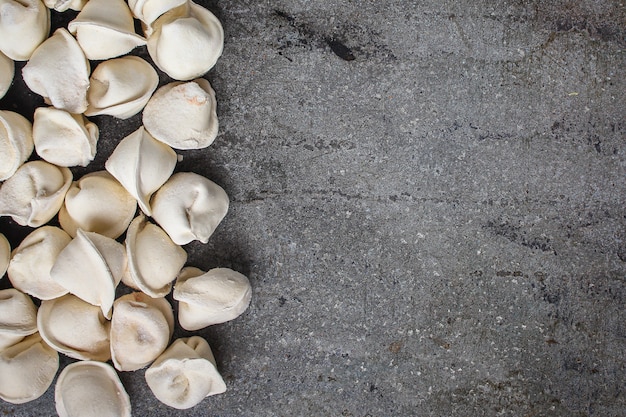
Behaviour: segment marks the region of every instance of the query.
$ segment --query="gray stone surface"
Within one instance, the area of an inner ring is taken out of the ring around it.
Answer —
[[[626,56],[626,8],[619,0],[403,1],[253,1],[203,1],[223,22],[226,35],[224,55],[207,77],[217,91],[221,134],[208,150],[186,152],[178,169],[200,172],[222,185],[231,197],[231,211],[208,245],[189,244],[190,264],[204,268],[226,265],[250,276],[254,292],[251,308],[237,320],[198,332],[211,342],[229,390],[187,411],[176,411],[157,402],[145,385],[142,371],[121,374],[137,416],[622,416],[626,408],[624,286],[626,267]],[[123,123],[104,116],[96,119],[105,131],[93,169],[99,169],[117,140],[140,125],[138,116]],[[54,416],[53,388],[40,399],[20,407],[0,402],[0,415]],[[20,233],[6,220],[1,226],[17,239]]]

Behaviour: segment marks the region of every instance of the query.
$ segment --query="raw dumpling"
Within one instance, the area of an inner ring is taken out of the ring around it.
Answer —
[[[0,99],[2,99],[9,89],[13,81],[15,69],[15,66],[13,61],[1,52],[0,53]]]
[[[145,376],[147,384],[157,399],[167,405],[177,409],[187,409],[196,405],[208,396],[222,393],[226,391],[226,386],[216,367],[216,363],[210,347],[204,338],[196,336],[178,339],[146,370]]]
[[[75,35],[87,58],[91,60],[104,60],[126,54],[136,47],[146,44],[146,39],[136,34],[134,30],[134,24],[131,12],[127,4],[122,0],[90,0],[84,6],[82,10],[74,20],[69,23],[68,28],[71,33]]]
[[[119,58],[108,60],[98,65],[93,72],[90,79],[90,88],[87,94],[89,105],[85,113],[88,116],[106,114],[122,119],[126,119],[140,112],[144,107],[157,87],[159,81],[158,74],[150,64],[141,58],[133,56],[126,56]]]
[[[27,336],[37,332],[36,317],[37,313],[37,309],[30,297],[14,288],[0,290],[0,351],[18,342]]]
[[[140,292],[123,295],[115,301],[111,325],[111,355],[115,368],[121,371],[132,371],[140,369],[146,366],[156,359],[167,347],[173,333],[174,323],[174,318],[171,306],[165,298],[152,298]]]
[[[126,267],[126,259],[123,245],[111,238],[91,232],[84,232],[79,229],[76,236],[61,252],[51,270],[51,278],[67,289],[73,294],[91,304],[100,307],[104,316],[110,318],[115,295],[115,290],[120,281]]]
[[[0,278],[3,277],[6,272],[11,258],[11,249],[10,244],[4,234],[0,233]]]
[[[102,314],[101,309],[86,302],[73,295],[69,294],[59,298],[42,302],[37,315],[37,326],[42,337],[47,343],[57,351],[75,359],[105,361],[110,360],[110,346],[109,339],[110,323]]]
[[[32,152],[34,146],[32,134],[32,125],[28,120],[19,114],[11,111],[4,110],[0,110],[0,181],[4,181],[13,175],[20,166],[28,159]]]
[[[13,252],[7,272],[10,280],[14,287],[25,293],[43,300],[47,300],[63,296],[68,290],[54,281],[50,276],[50,272],[59,254],[71,241],[71,237],[58,227],[50,226],[43,226],[30,233]]]
[[[166,12],[174,8],[184,4],[187,0],[129,0],[128,3],[133,15],[147,25],[151,25],[156,19]]]
[[[44,0],[45,5],[49,8],[55,10],[59,12],[63,12],[69,9],[77,11],[83,10],[82,9],[88,0]]]
[[[21,404],[35,399],[43,395],[51,384],[59,367],[59,355],[43,341],[39,334],[35,333],[16,344],[0,352],[0,399],[15,404]]]
[[[56,411],[60,417],[131,417],[131,406],[130,399],[117,374],[111,366],[105,363],[93,361],[79,361],[66,366],[59,375],[55,388],[55,395]]]
[[[31,58],[21,72],[25,83],[32,91],[44,97],[45,102],[55,107],[76,114],[82,114],[87,108],[87,92],[89,85],[90,64],[76,40],[65,28],[58,28],[53,35],[44,42],[36,49]]]
[[[177,160],[177,155],[169,146],[153,138],[144,128],[140,128],[123,139],[117,146],[112,154],[106,162],[105,167],[126,189],[137,201],[142,211],[147,215],[151,215],[150,199],[153,193],[161,187],[168,179],[174,170]]]
[[[16,61],[24,61],[30,59],[34,51],[48,36],[50,28],[50,14],[49,9],[45,6],[41,0],[0,0],[0,51],[10,58]]]
[[[224,32],[219,20],[208,10],[188,0],[185,4],[169,11],[161,16],[153,23],[147,43],[148,51],[155,64],[163,71],[176,80],[190,80],[201,76],[210,70],[221,55],[223,50]]]
[[[78,114],[72,114],[66,111],[52,107],[40,107],[35,110],[33,126],[33,140],[37,154],[47,161],[56,165],[68,167],[77,166],[87,166],[95,157],[99,131],[98,127],[83,116]]]
[[[72,182],[72,174],[68,168],[56,166],[44,161],[32,161],[24,164],[16,171],[14,175],[4,182],[0,188],[0,215],[9,215],[19,224],[23,226],[39,227],[51,220],[57,213],[63,203],[64,197]]]
[[[173,295],[174,299],[179,301],[178,318],[182,327],[187,330],[197,330],[208,326],[225,322],[234,319],[240,315],[248,308],[251,298],[251,287],[248,278],[237,272],[227,268],[217,268],[204,273],[199,268],[187,267],[182,270],[176,282]]]
[[[212,144],[218,134],[218,120],[216,110],[216,101],[215,94],[208,81],[201,78],[186,83],[178,82],[168,84],[158,89],[146,106],[143,113],[143,123],[147,131],[158,140],[163,142],[176,149],[198,149],[205,148]]]
[[[197,174],[189,172],[175,173],[155,194],[151,202],[152,208],[152,216],[167,233],[176,244],[183,245],[195,240],[206,243],[228,211],[229,201],[227,194],[221,187],[208,179]]]
[[[187,255],[184,249],[174,243],[160,227],[148,221],[144,215],[140,215],[129,226],[126,237],[126,247],[128,263],[128,277],[131,281],[129,286],[135,287],[154,298],[163,297],[171,291],[171,283],[177,276],[187,259]]]
[[[65,201],[59,212],[59,221],[62,227],[70,236],[75,237],[78,229],[89,232],[95,232],[114,239],[120,236],[125,231],[135,215],[137,204],[135,200],[115,178],[106,171],[98,171],[87,174],[71,185],[65,197]]]

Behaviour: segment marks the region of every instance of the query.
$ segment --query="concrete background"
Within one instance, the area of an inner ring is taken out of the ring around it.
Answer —
[[[620,0],[435,1],[237,0],[198,2],[213,10],[223,23],[226,35],[224,55],[207,77],[217,92],[221,134],[208,150],[184,152],[178,171],[195,170],[222,185],[231,197],[231,211],[208,245],[188,244],[189,264],[205,268],[227,266],[249,275],[254,291],[251,308],[236,321],[199,331],[213,347],[229,391],[184,412],[159,404],[146,387],[142,371],[121,374],[138,416],[623,416],[626,408],[624,286],[626,267],[626,77],[626,8]],[[103,116],[95,119],[103,130],[97,159],[88,170],[100,169],[118,140],[140,126],[140,116],[124,122]],[[0,402],[0,415],[54,416],[53,388],[40,399],[20,407]],[[2,108],[32,106],[33,96],[18,92],[19,79],[10,98],[2,101]],[[16,242],[26,233],[4,218],[0,225]]]

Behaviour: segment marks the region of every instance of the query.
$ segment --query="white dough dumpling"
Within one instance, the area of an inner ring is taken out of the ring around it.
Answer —
[[[147,384],[157,399],[167,405],[177,409],[187,409],[196,405],[208,396],[219,394],[226,391],[226,386],[216,367],[216,363],[210,347],[206,340],[197,336],[178,339],[146,370],[145,376]]]
[[[136,292],[119,297],[115,302],[111,324],[111,355],[115,368],[121,371],[133,371],[143,368],[155,360],[167,347],[173,333],[174,319],[172,308],[168,301],[164,298],[153,298],[140,292]]]
[[[115,370],[108,364],[95,361],[79,361],[66,366],[60,373],[55,386],[55,395],[56,411],[60,417],[131,417],[131,406],[130,399]]]
[[[37,325],[40,334],[45,341],[57,351],[75,359],[105,361],[110,360],[110,345],[109,341],[110,323],[102,314],[101,309],[86,302],[73,295],[69,294],[52,300],[43,301],[38,311],[37,318]]]
[[[16,61],[24,61],[30,59],[35,49],[47,38],[50,27],[50,11],[41,0],[0,0],[0,51],[10,58]]]
[[[75,237],[78,229],[89,232],[95,232],[114,239],[120,236],[125,231],[135,215],[137,204],[135,200],[117,180],[108,171],[97,171],[88,174],[73,182],[66,194],[64,203],[59,212],[59,221],[62,227],[70,236]]]
[[[146,39],[135,33],[132,14],[127,4],[122,0],[90,0],[84,6],[76,18],[68,24],[68,30],[75,35],[87,58],[91,60],[104,60],[126,54],[136,47],[146,44]]]
[[[176,149],[204,149],[213,143],[218,133],[218,121],[216,109],[217,105],[214,91],[207,80],[201,78],[188,82],[173,82],[158,89],[146,106],[143,113],[143,123],[147,131],[157,139]]]
[[[70,113],[66,111],[52,107],[40,107],[35,110],[33,126],[33,139],[36,152],[45,160],[56,165],[68,167],[77,166],[86,166],[95,158],[97,142],[99,137],[99,128],[82,115]]]
[[[44,226],[33,230],[13,251],[7,272],[10,280],[14,287],[25,293],[43,300],[47,300],[63,296],[68,290],[54,281],[49,274],[56,260],[58,255],[71,241],[71,237],[58,227],[50,226]]]
[[[178,157],[171,147],[153,138],[142,126],[139,129],[122,139],[106,162],[105,167],[126,189],[137,201],[142,211],[147,215],[152,215],[152,210],[150,204],[150,199],[153,193],[159,189],[170,177],[175,167]]]
[[[59,358],[58,353],[44,342],[37,332],[27,337],[20,342],[0,352],[0,399],[13,404],[21,404],[41,397],[51,384],[59,367]]]
[[[183,248],[173,242],[164,230],[158,226],[148,221],[144,215],[139,215],[129,226],[125,239],[128,263],[128,271],[127,275],[130,281],[127,285],[138,289],[154,298],[167,296],[171,289],[171,283],[177,276],[187,259],[187,254]]]
[[[7,215],[12,217],[14,221],[23,226],[38,227],[43,225],[52,219],[58,212],[62,204],[66,193],[72,183],[72,174],[68,168],[56,166],[44,161],[32,161],[24,164],[16,171],[14,175],[4,182],[0,188],[0,215]]]
[[[187,330],[197,330],[211,325],[218,324],[234,319],[243,313],[249,306],[251,299],[251,287],[248,278],[242,274],[227,268],[215,268],[205,273],[198,268],[188,267],[182,270],[176,282],[172,298],[179,301],[178,318],[182,327]]]
[[[10,289],[0,290],[0,351],[18,342],[27,336],[37,332],[36,317],[37,313],[37,309],[30,297],[14,288],[8,288]]]
[[[190,80],[201,76],[210,70],[215,64],[223,52],[224,33],[220,21],[208,10],[188,0],[188,2],[165,13],[152,24],[147,44],[149,54],[157,66],[171,77],[177,80]]]
[[[183,245],[195,240],[206,243],[226,214],[229,206],[229,199],[225,191],[218,185],[203,176],[189,172],[175,173],[159,190],[153,197],[151,202],[152,208],[152,216],[176,244]]]
[[[34,145],[32,134],[32,124],[25,118],[19,114],[8,110],[0,110],[0,181],[4,181],[13,175],[17,170],[29,157],[33,151]]]
[[[0,51],[0,99],[3,98],[9,89],[13,81],[15,70],[15,66],[13,61]]]
[[[111,238],[91,232],[84,232],[78,228],[77,235],[61,252],[51,270],[52,279],[67,289],[74,295],[91,304],[100,307],[104,316],[110,318],[115,295],[115,290],[121,279],[126,267],[126,257],[123,245]]]
[[[101,63],[95,68],[90,78],[90,86],[87,95],[89,105],[85,113],[88,116],[106,114],[122,119],[126,119],[140,112],[144,107],[157,87],[159,80],[157,72],[147,61],[135,56],[127,56],[119,58],[111,59]]]
[[[53,35],[41,44],[35,51],[27,64],[22,70],[22,75],[25,83],[32,91],[44,97],[45,102],[57,108],[76,114],[82,114],[87,108],[87,92],[89,85],[90,64],[76,40],[65,28],[58,28]]]

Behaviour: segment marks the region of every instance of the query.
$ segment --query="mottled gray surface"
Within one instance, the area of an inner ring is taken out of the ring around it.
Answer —
[[[198,332],[211,342],[229,390],[187,411],[176,411],[157,402],[146,387],[142,371],[120,375],[131,396],[135,416],[622,416],[626,408],[624,284],[626,269],[626,8],[620,0],[437,1],[236,0],[203,2],[223,21],[226,37],[224,56],[208,76],[218,95],[221,135],[208,150],[186,152],[178,170],[196,170],[221,184],[231,196],[231,211],[208,245],[189,244],[190,264],[201,267],[230,266],[250,276],[254,292],[251,308],[235,321]],[[98,169],[120,138],[140,125],[139,116],[122,123],[103,116],[96,119],[104,130],[97,162],[89,169]],[[0,415],[54,416],[53,389],[26,406],[0,403]]]

